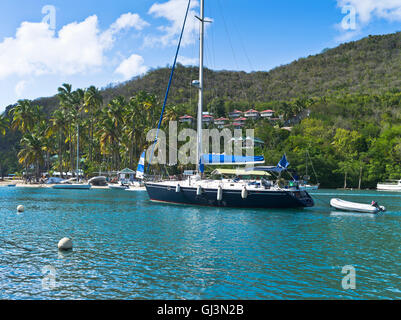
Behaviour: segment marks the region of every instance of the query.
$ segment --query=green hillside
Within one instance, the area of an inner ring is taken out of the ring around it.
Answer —
[[[227,71],[212,71],[207,69],[205,74],[206,84],[206,97],[208,101],[216,96],[235,101],[264,102],[274,100],[283,100],[303,96],[318,96],[330,95],[334,92],[357,93],[381,93],[395,88],[399,88],[401,84],[401,32],[382,36],[371,36],[358,41],[346,43],[336,48],[327,50],[320,54],[297,60],[290,64],[278,67],[268,72],[254,72],[250,73]],[[145,76],[105,90],[105,96],[111,96],[122,95],[127,97],[133,92],[140,90],[148,91],[159,96],[163,96],[170,69],[162,68],[150,72]],[[179,103],[186,102],[191,98],[190,80],[197,77],[198,68],[187,68],[180,66],[177,70],[171,97],[171,101]],[[192,90],[192,95],[196,92]]]

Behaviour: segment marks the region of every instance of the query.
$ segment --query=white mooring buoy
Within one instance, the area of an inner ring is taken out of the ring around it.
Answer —
[[[24,212],[24,206],[22,205],[18,205],[17,207],[17,211],[20,212]]]
[[[71,239],[65,237],[61,239],[58,244],[58,249],[61,250],[71,250],[73,246],[72,243]]]

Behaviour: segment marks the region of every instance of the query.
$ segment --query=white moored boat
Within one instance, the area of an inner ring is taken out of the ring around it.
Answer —
[[[374,202],[371,204],[364,204],[346,201],[339,199],[333,198],[335,199],[331,199],[330,204],[333,207],[339,210],[345,211],[358,212],[369,213],[373,214],[381,212],[386,211],[386,208],[383,206],[379,206],[378,204]]]
[[[125,185],[121,183],[116,183],[118,184],[108,184],[108,188],[110,189],[119,190],[125,190],[129,188],[129,186],[127,185]]]
[[[302,184],[301,184],[299,187],[300,190],[308,191],[313,190],[317,190],[319,189],[319,185]]]
[[[57,184],[52,186],[53,189],[66,189],[83,190],[81,189],[87,190],[91,189],[91,185],[89,184]]]
[[[386,191],[401,191],[401,180],[389,180],[383,183],[378,183],[377,186],[377,190]]]

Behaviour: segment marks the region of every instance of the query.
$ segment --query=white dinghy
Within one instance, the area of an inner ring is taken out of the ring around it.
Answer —
[[[372,204],[364,204],[346,201],[340,199],[334,198],[330,200],[330,205],[335,208],[339,210],[345,211],[358,212],[375,214],[377,213],[386,211],[386,208],[384,206],[380,206],[375,202],[373,200]]]
[[[129,186],[127,185],[125,185],[121,183],[116,183],[118,184],[108,184],[108,188],[110,189],[117,190],[125,190],[129,188]]]

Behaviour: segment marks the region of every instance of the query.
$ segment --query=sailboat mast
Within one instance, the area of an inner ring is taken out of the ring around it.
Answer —
[[[77,178],[77,182],[79,182],[79,125],[77,122],[77,157],[76,162]]]
[[[203,107],[203,91],[204,79],[203,75],[204,53],[204,22],[205,24],[204,17],[204,0],[201,0],[200,5],[200,55],[199,78],[199,101],[198,105],[197,126],[197,169],[200,173],[200,163],[202,155],[202,129]]]

